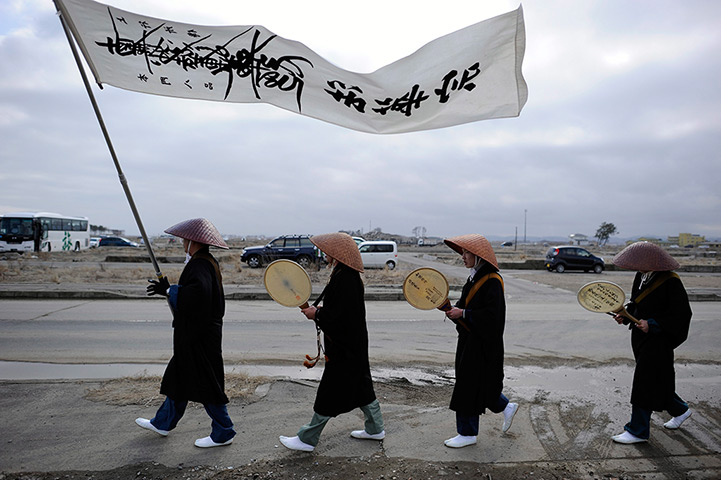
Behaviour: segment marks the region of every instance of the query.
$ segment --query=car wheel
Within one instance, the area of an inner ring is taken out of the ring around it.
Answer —
[[[300,255],[296,260],[296,261],[299,265],[305,269],[306,269],[310,266],[312,262],[311,258],[306,255]]]
[[[387,263],[386,261],[386,266],[389,270],[393,270],[396,266],[396,263],[393,261],[388,261]]]
[[[600,264],[596,264],[593,269],[593,271],[597,274],[599,274],[603,272],[603,268]]]
[[[558,264],[555,268],[556,272],[559,273],[563,273],[565,270],[565,266],[562,264]]]
[[[248,262],[249,267],[253,268],[257,268],[262,266],[261,258],[257,255],[250,255],[252,256],[248,257],[247,264]]]

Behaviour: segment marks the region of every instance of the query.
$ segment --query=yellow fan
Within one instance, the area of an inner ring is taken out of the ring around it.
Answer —
[[[444,275],[439,271],[429,267],[421,267],[410,272],[405,279],[403,283],[403,294],[409,304],[416,308],[423,310],[429,310],[436,308],[446,311],[451,308],[450,301],[448,300],[449,286],[448,282]]]
[[[614,316],[619,314],[639,325],[640,321],[628,313],[624,307],[625,295],[621,287],[611,282],[599,281],[593,281],[581,287],[578,292],[577,297],[579,304],[586,309],[593,312],[604,313]]]

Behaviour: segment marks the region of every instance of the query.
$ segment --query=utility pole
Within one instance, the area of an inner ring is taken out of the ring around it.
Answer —
[[[524,244],[528,243],[527,242],[526,233],[527,215],[527,209],[524,209]]]

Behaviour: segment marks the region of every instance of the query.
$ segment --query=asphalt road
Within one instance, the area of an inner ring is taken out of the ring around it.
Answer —
[[[171,353],[172,331],[168,307],[163,300],[154,301],[142,300],[0,300],[0,361],[60,363],[163,363]],[[608,316],[585,311],[579,305],[565,301],[539,305],[528,303],[508,304],[505,340],[507,361],[511,363],[529,363],[532,357],[551,357],[568,362],[604,362],[610,359],[630,359],[629,334],[625,327],[619,326]],[[297,309],[285,308],[269,301],[228,301],[224,325],[224,352],[227,363],[259,363],[292,364],[315,350],[315,328]],[[402,302],[366,302],[372,362],[376,364],[452,364],[456,335],[453,324],[437,311],[419,311]],[[688,341],[675,351],[678,359],[695,362],[720,362],[718,346],[721,342],[721,302],[697,302],[692,305],[694,315]],[[4,370],[0,365],[0,379]]]
[[[170,312],[164,300],[157,298],[137,300],[88,300],[84,299],[46,300],[0,300],[0,361],[52,363],[56,364],[163,363],[169,358],[171,347]],[[504,272],[507,309],[505,340],[507,362],[514,364],[532,363],[534,357],[553,358],[557,362],[605,362],[612,359],[630,359],[629,333],[606,315],[589,312],[579,306],[573,292],[514,277],[514,271]],[[297,309],[283,307],[271,301],[227,301],[224,330],[224,354],[228,364],[269,364],[292,365],[315,349],[315,329]],[[377,365],[427,364],[452,365],[455,340],[454,326],[438,311],[420,311],[403,301],[367,301],[367,308],[372,362]],[[689,340],[676,351],[677,359],[694,362],[721,362],[718,346],[721,342],[721,302],[693,302],[692,307],[694,313]],[[419,257],[404,255],[401,261],[415,265],[432,265],[451,278],[465,278],[466,268],[435,262],[433,256]],[[633,272],[605,272],[602,279],[630,285]],[[9,377],[7,364],[0,363],[0,379]],[[583,275],[582,282],[596,279],[596,275]],[[15,365],[12,375],[23,377]],[[451,300],[459,293],[451,291]]]

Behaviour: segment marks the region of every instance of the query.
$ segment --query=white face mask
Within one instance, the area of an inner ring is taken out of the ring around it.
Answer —
[[[188,244],[188,249],[187,247],[185,262],[183,263],[187,264],[190,261],[192,257],[190,253],[189,252],[192,242],[193,241],[189,241]]]

